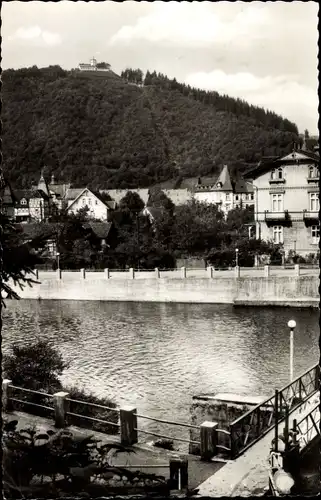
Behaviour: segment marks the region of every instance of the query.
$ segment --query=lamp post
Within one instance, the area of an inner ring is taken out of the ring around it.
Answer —
[[[60,254],[59,252],[56,252],[57,262],[57,267],[58,271],[60,268],[60,264],[59,260]]]
[[[235,250],[235,254],[236,254],[235,256],[236,258],[235,257],[236,267],[238,267],[238,254],[239,250],[237,247]]]
[[[294,320],[290,320],[288,323],[288,327],[290,328],[290,382],[292,382],[293,378],[293,357],[294,345],[293,347],[294,341],[294,330],[296,326],[296,322]]]

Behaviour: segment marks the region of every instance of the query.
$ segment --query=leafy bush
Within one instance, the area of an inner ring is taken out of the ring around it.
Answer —
[[[168,483],[163,477],[115,466],[111,462],[111,453],[136,453],[132,448],[112,443],[103,444],[91,436],[81,437],[65,430],[55,431],[49,430],[40,432],[34,427],[18,430],[18,420],[5,422],[3,429],[3,481],[5,498],[63,498],[79,495],[89,497],[101,497],[113,494],[134,494],[147,492],[151,493],[156,492],[165,494],[169,492]]]
[[[70,402],[70,412],[88,417],[95,418],[118,424],[119,420],[119,415],[118,411],[107,410],[94,406],[78,403]],[[92,394],[86,393],[84,389],[73,386],[64,388],[65,391],[69,393],[69,398],[80,401],[116,409],[117,405],[109,399],[98,397]],[[68,417],[68,424],[92,429],[93,430],[109,434],[117,434],[119,430],[118,426],[109,425],[99,422],[90,421],[85,418],[77,417],[69,415]]]

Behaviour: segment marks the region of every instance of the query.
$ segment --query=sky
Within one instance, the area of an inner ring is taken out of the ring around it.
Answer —
[[[318,39],[318,2],[303,2],[223,2],[143,2],[125,1],[121,3],[109,1],[99,2],[73,2],[65,0],[58,2],[23,2],[11,1],[2,3],[2,69],[34,66],[43,67],[57,64],[66,69],[76,68],[80,62],[88,62],[93,55],[99,61],[108,62],[117,74],[127,67],[155,70],[192,86],[241,98],[252,104],[272,110],[296,123],[301,133],[306,129],[313,135],[318,133],[318,73],[317,69]]]

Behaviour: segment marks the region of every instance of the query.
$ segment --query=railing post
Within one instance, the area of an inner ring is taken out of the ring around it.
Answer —
[[[4,379],[2,383],[2,409],[4,413],[5,413],[9,412],[13,410],[13,407],[11,399],[10,400],[12,390],[10,386],[11,384],[12,386],[12,380],[8,379]]]
[[[69,410],[69,403],[70,402],[65,399],[69,396],[69,393],[63,391],[59,391],[61,392],[58,392],[53,395],[53,399],[55,414],[55,426],[58,428],[64,428],[66,425],[66,414]]]
[[[235,276],[235,278],[239,278],[240,276],[240,268],[239,266],[235,266],[234,270]]]
[[[80,269],[81,279],[85,279],[86,277],[86,270],[83,268]]]
[[[60,268],[57,268],[56,273],[57,278],[59,281],[62,277],[62,272]]]
[[[155,268],[155,278],[158,279],[160,278],[160,273],[158,268]]]
[[[184,279],[186,278],[186,267],[181,267],[181,278]]]
[[[207,272],[208,278],[211,278],[209,279],[213,278],[214,270],[212,266],[208,266],[210,267],[207,267]]]
[[[319,363],[316,367],[315,374],[315,390],[319,390],[320,388],[320,366]]]
[[[299,264],[295,264],[294,268],[295,272],[295,276],[300,276],[300,266]]]
[[[104,271],[106,279],[109,279],[110,277],[110,275],[109,268],[105,268]]]
[[[200,426],[200,438],[201,436],[200,445],[200,449],[201,459],[205,460],[209,460],[216,455],[217,451],[217,431],[218,423],[216,422],[204,421]]]
[[[129,406],[124,407],[120,408],[120,430],[121,444],[126,445],[132,445],[138,442],[137,429],[137,409]]]
[[[135,273],[134,268],[129,268],[129,277],[130,279],[134,279],[135,277]]]
[[[35,276],[38,281],[39,278],[39,273],[38,269],[35,269]]]
[[[270,275],[270,267],[269,265],[265,265],[264,268],[264,277],[269,277]]]
[[[274,426],[275,434],[275,448],[274,450],[277,454],[278,450],[278,426],[279,416],[278,405],[279,395],[278,390],[275,390],[275,428]]]
[[[284,433],[285,447],[286,451],[288,450],[289,446],[289,410],[287,406],[286,405],[285,412],[285,420]]]
[[[186,458],[176,457],[170,458],[170,490],[180,490],[188,488],[188,462]]]

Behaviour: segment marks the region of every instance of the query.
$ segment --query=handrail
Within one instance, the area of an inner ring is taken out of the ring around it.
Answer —
[[[10,388],[15,390],[19,390],[22,391],[36,394],[41,395],[45,396],[43,397],[48,397],[53,398],[53,395],[51,394],[46,393],[38,391],[25,388],[12,385],[9,385]]]
[[[135,428],[136,431],[145,434],[157,437],[171,440],[176,441],[184,442],[189,443],[200,445],[200,442],[196,441],[189,440],[181,438],[174,438],[170,436],[160,434],[153,432],[148,431],[141,429]]]
[[[98,408],[105,409],[111,411],[115,411],[119,413],[120,409],[116,407],[114,408],[98,404],[85,401],[75,400],[67,397],[66,400],[67,401],[73,403],[79,404],[83,404],[96,407]]]
[[[76,413],[70,412],[66,412],[67,417],[68,415],[80,418],[83,418],[91,421],[98,422],[103,424],[110,425],[118,427],[120,427],[120,424],[100,419],[94,417],[90,417],[85,415],[81,415]]]
[[[177,422],[165,420],[153,417],[143,415],[135,413],[134,415],[140,418],[142,418],[150,420],[161,423],[163,423],[171,425],[175,425],[184,427],[193,428],[199,429],[199,426],[195,426],[195,425]]]

